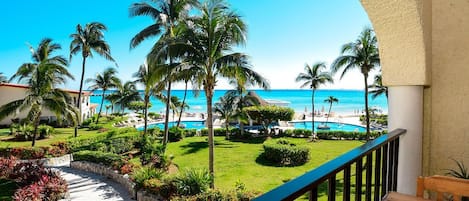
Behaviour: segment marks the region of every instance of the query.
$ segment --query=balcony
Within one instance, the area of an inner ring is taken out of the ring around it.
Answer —
[[[336,200],[337,191],[340,191],[344,201],[350,201],[353,195],[354,201],[359,201],[363,200],[368,201],[372,200],[377,201],[381,200],[384,195],[390,191],[396,191],[397,183],[399,137],[407,132],[405,129],[397,129],[387,134],[379,137],[332,160],[315,169],[284,184],[266,193],[255,199],[255,201],[294,200],[308,193],[309,200],[314,201],[318,200],[318,191],[322,185],[327,185],[327,190],[325,193],[328,201],[332,201]]]

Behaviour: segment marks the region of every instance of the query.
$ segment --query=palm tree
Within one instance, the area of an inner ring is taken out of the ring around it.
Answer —
[[[329,116],[330,118],[332,105],[334,103],[338,103],[339,101],[338,99],[332,96],[329,96],[328,98],[323,101],[330,104],[330,105],[328,114],[326,120],[326,125],[327,127],[328,120]]]
[[[210,186],[214,189],[214,148],[213,125],[213,110],[212,105],[214,90],[218,77],[224,77],[230,79],[236,79],[234,71],[247,74],[254,80],[260,81],[261,77],[251,69],[247,55],[233,51],[233,48],[245,43],[246,35],[246,27],[241,17],[229,9],[227,3],[221,0],[208,0],[200,7],[201,16],[194,17],[189,24],[190,30],[194,36],[188,39],[192,40],[188,43],[192,48],[192,58],[196,72],[194,76],[195,83],[198,88],[203,88],[206,97],[207,113],[207,118],[206,122],[208,130],[209,156],[209,170],[212,180]]]
[[[105,106],[106,108],[106,116],[108,116],[108,110],[113,106],[111,105],[107,105]],[[104,99],[105,99],[104,95],[103,98]]]
[[[25,81],[29,86],[26,95],[23,99],[15,100],[0,107],[0,120],[8,116],[15,114],[19,111],[29,110],[26,120],[31,122],[34,127],[32,142],[32,146],[34,146],[40,118],[43,109],[47,109],[55,113],[59,120],[64,118],[75,125],[79,117],[78,112],[71,102],[71,99],[67,93],[57,88],[57,86],[65,83],[67,78],[73,79],[73,76],[68,72],[67,67],[68,63],[65,57],[59,56],[52,56],[53,52],[61,49],[60,45],[52,42],[52,40],[46,38],[41,41],[37,49],[30,47],[33,63],[25,63],[19,67],[16,73],[12,76],[11,80],[18,78],[18,82]]]
[[[150,0],[147,2],[133,3],[129,9],[129,13],[131,17],[138,16],[147,16],[151,17],[154,23],[145,28],[138,33],[131,39],[130,46],[132,48],[136,47],[144,40],[156,36],[160,36],[160,43],[162,39],[168,39],[170,40],[175,38],[175,27],[187,17],[189,10],[192,6],[197,4],[197,0]],[[164,61],[169,61],[169,63],[166,67],[166,72],[167,92],[166,97],[171,97],[172,71],[174,66],[173,63],[173,56],[168,48],[165,54],[166,58]],[[168,129],[170,98],[167,98],[166,106],[164,131],[163,144],[166,145],[168,138]],[[157,51],[160,51],[159,47]]]
[[[123,84],[124,85],[119,85],[114,93],[108,95],[108,99],[115,100],[115,104],[117,104],[121,109],[122,114],[124,113],[125,109],[131,101],[141,101],[141,98],[134,82],[128,81]]]
[[[267,80],[259,74],[249,69],[241,71],[235,67],[232,72],[233,76],[229,83],[234,86],[235,90],[230,90],[226,93],[231,93],[231,96],[237,97],[234,102],[239,105],[236,107],[236,111],[238,119],[241,135],[245,134],[244,133],[244,124],[249,118],[247,114],[243,110],[244,106],[260,105],[258,100],[247,94],[247,88],[251,86],[255,86],[256,85],[261,87],[265,90],[269,89],[270,85]]]
[[[309,87],[312,91],[311,101],[312,107],[312,134],[314,134],[315,125],[314,123],[315,111],[314,102],[315,92],[320,86],[321,85],[328,83],[333,83],[333,79],[330,73],[328,72],[323,72],[322,70],[326,68],[325,63],[323,62],[317,62],[311,66],[307,64],[305,64],[304,71],[297,76],[295,80],[296,82],[300,82],[304,81],[304,83],[300,86],[301,88],[309,86]]]
[[[189,107],[186,103],[187,94],[188,86],[189,81],[191,81],[193,77],[194,72],[194,68],[184,68],[179,72],[177,72],[176,77],[177,80],[180,80],[184,82],[185,86],[184,93],[181,105],[180,106],[180,114],[177,123],[176,127],[179,127],[184,109]],[[194,90],[194,96],[198,96],[198,90]]]
[[[108,30],[104,24],[97,22],[93,22],[85,25],[84,29],[79,23],[76,28],[76,33],[71,34],[72,41],[70,45],[70,61],[72,58],[72,56],[81,52],[83,60],[82,61],[82,73],[81,75],[79,93],[76,107],[80,110],[81,96],[83,85],[85,70],[86,61],[88,57],[93,57],[93,51],[106,59],[115,62],[111,55],[110,48],[106,41],[104,40],[104,36],[103,31]],[[75,127],[74,136],[77,137],[78,127]]]
[[[219,102],[215,103],[214,106],[214,111],[220,114],[221,116],[225,121],[226,139],[230,139],[229,132],[229,125],[231,118],[236,116],[237,106],[238,105],[236,102],[237,96],[236,96],[232,93],[225,93],[224,97],[220,97]]]
[[[342,68],[344,68],[341,75],[341,79],[347,72],[357,67],[363,75],[364,79],[365,93],[364,95],[365,99],[365,109],[366,113],[365,117],[366,123],[366,131],[367,129],[366,139],[369,140],[370,138],[370,123],[368,105],[368,80],[369,72],[376,68],[380,65],[380,61],[379,54],[376,37],[373,31],[369,28],[365,28],[361,33],[357,40],[353,42],[346,44],[342,47],[341,54],[332,64],[332,72],[336,73]]]
[[[2,74],[4,73],[0,73],[0,83],[3,83],[8,82],[8,81],[7,77]]]
[[[108,68],[101,74],[97,74],[95,78],[90,78],[86,80],[87,83],[92,82],[93,84],[88,88],[90,88],[92,92],[98,89],[102,89],[102,97],[100,107],[96,121],[96,124],[98,124],[100,115],[102,111],[104,100],[106,90],[113,88],[115,88],[120,85],[120,79],[114,75],[118,72],[113,68]]]
[[[388,88],[382,84],[382,75],[380,74],[376,74],[374,78],[374,82],[373,84],[368,86],[369,90],[370,89],[369,93],[371,94],[373,99],[377,98],[379,96],[384,94],[386,97],[387,99],[388,97]]]
[[[144,100],[143,100],[145,105],[144,108],[144,133],[146,136],[148,124],[148,108],[150,101],[150,97],[156,94],[161,92],[163,90],[164,86],[159,80],[158,74],[154,72],[154,66],[152,65],[150,66],[146,64],[142,64],[144,65],[141,65],[138,71],[132,76],[136,78],[136,80],[135,81],[142,84],[144,87]]]

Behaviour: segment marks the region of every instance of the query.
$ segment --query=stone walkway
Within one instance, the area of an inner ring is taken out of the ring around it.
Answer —
[[[126,189],[122,188],[119,184],[103,176],[66,167],[57,167],[53,168],[60,171],[62,177],[67,181],[70,195],[66,200],[77,201],[125,201],[132,200],[131,196]]]

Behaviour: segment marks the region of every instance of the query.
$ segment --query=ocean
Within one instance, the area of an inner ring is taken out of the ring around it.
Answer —
[[[353,114],[357,111],[361,112],[364,108],[364,90],[322,90],[320,89],[315,91],[315,110],[320,111],[324,110],[326,113],[329,108],[329,104],[323,101],[330,96],[333,96],[339,100],[339,102],[332,105],[332,112],[340,114]],[[288,107],[293,108],[297,112],[311,112],[311,97],[312,91],[305,89],[272,89],[267,91],[261,90],[253,90],[262,98],[268,100],[280,101],[288,103]],[[202,90],[196,98],[193,91],[189,89],[186,101],[190,108],[185,112],[206,113],[206,104],[205,95]],[[380,96],[373,100],[369,95],[369,106],[379,109],[384,113],[387,113],[388,109],[387,100],[385,96]],[[151,100],[152,106],[149,111],[159,113],[164,113],[165,107],[164,103],[152,97]],[[214,94],[213,103],[217,102],[221,96],[223,96],[227,90],[216,90]],[[101,102],[101,96],[91,96],[90,102],[98,105],[97,112],[99,109],[99,105]],[[182,100],[184,94],[184,90],[173,90],[171,95],[179,97]],[[110,105],[109,101],[105,100],[104,105]],[[94,94],[101,94],[101,91],[95,91]],[[106,111],[103,108],[103,113]]]

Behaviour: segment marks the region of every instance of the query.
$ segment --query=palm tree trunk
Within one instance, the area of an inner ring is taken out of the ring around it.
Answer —
[[[369,141],[370,139],[370,122],[369,117],[368,100],[368,84],[367,77],[368,79],[368,74],[364,74],[365,90],[365,108],[366,116],[365,114],[366,126],[366,140]]]
[[[76,105],[78,110],[79,110],[79,114],[78,123],[75,127],[74,132],[74,137],[77,137],[78,135],[78,125],[80,125],[82,121],[81,101],[81,97],[82,93],[83,83],[85,72],[85,65],[87,56],[83,56],[82,67],[82,71],[80,83],[78,98]]]
[[[208,130],[208,135],[209,155],[209,171],[211,178],[210,186],[213,190],[215,188],[214,183],[214,135],[213,131],[212,104],[213,92],[213,88],[210,84],[210,86],[205,86],[206,101],[207,111],[207,117],[206,122]]]
[[[171,89],[171,77],[169,73],[168,74],[168,86],[167,95],[166,106],[165,117],[164,130],[163,143],[163,147],[167,147],[166,146],[168,140],[169,130],[168,126],[169,120],[170,105]],[[164,149],[165,151],[165,148]]]
[[[98,111],[97,121],[96,119],[96,124],[98,124],[101,112],[102,112],[102,108],[104,103],[105,90],[103,88],[102,98],[99,113]],[[106,111],[106,115],[107,117],[107,113]]]
[[[177,126],[175,127],[179,127],[180,125],[181,120],[183,112],[185,106],[185,102],[187,94],[188,81],[185,81],[185,88],[182,104],[180,109],[180,113],[179,118],[177,122]]]
[[[238,118],[239,125],[241,137],[244,136],[244,122],[240,119],[242,118]],[[242,113],[243,113],[243,99],[242,92],[239,92],[240,95],[239,100],[239,112]]]
[[[230,119],[229,118],[225,118],[225,126],[226,136],[226,140],[229,140],[230,138],[229,127],[229,123]]]
[[[311,102],[312,100],[311,104],[312,102],[312,135],[314,136],[315,125],[314,122],[315,114],[314,99],[315,94],[315,90],[313,87],[312,93],[312,97]]]
[[[35,119],[34,122],[34,128],[32,142],[32,147],[36,146],[35,145],[36,138],[39,124],[39,121],[41,113],[40,111],[39,114]]]
[[[331,110],[333,101],[331,100],[328,114],[326,120],[326,125],[327,127],[328,119],[329,118],[331,114]]]
[[[147,92],[145,93],[144,102],[144,135],[148,134],[147,133],[148,119],[147,121],[148,117],[148,110],[149,96]]]

